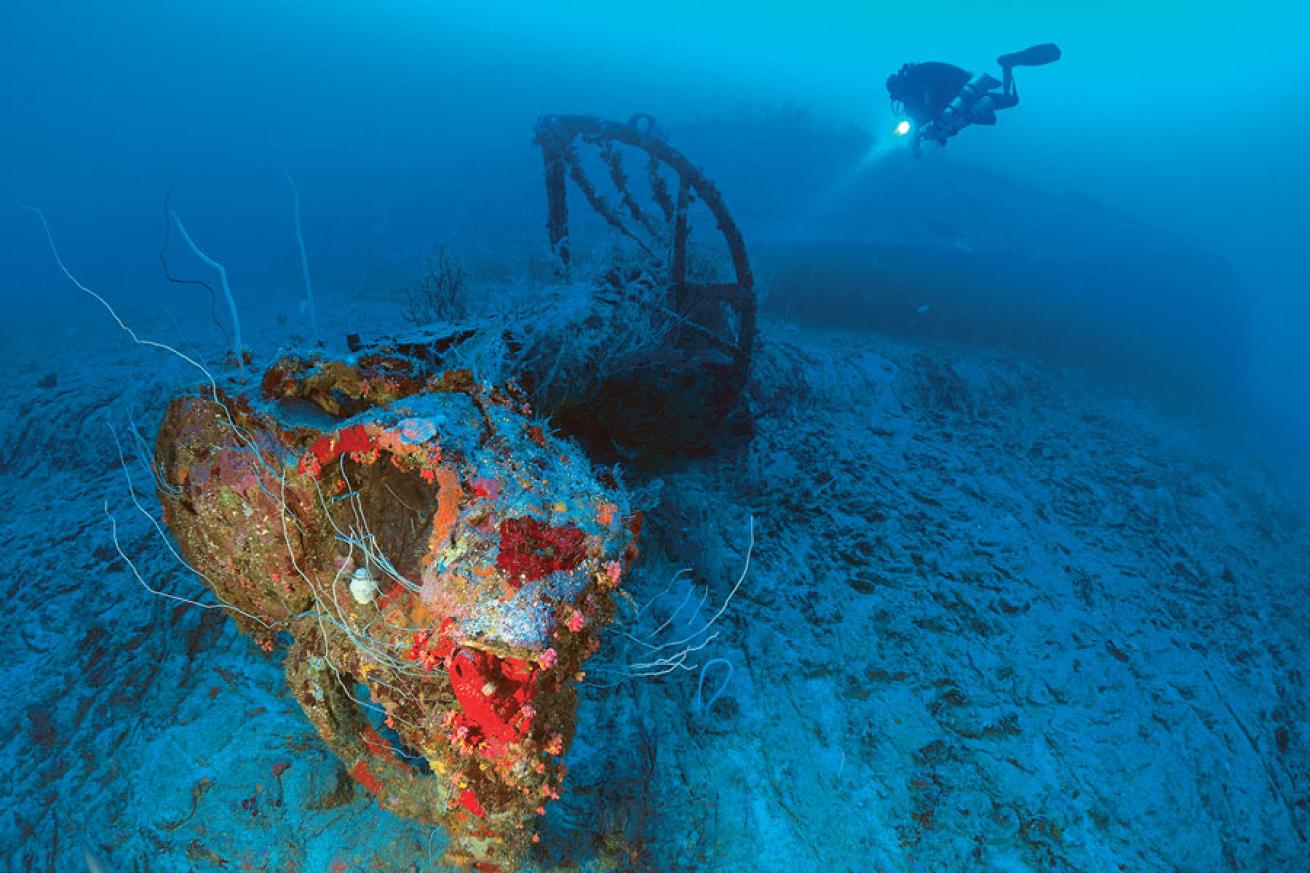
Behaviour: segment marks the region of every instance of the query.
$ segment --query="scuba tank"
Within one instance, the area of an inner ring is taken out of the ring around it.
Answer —
[[[1003,87],[1006,95],[1011,96],[1011,69],[1015,66],[1038,66],[1052,63],[1060,59],[1062,52],[1055,43],[1045,43],[1032,46],[1021,51],[1000,55],[997,63],[1004,69],[1005,83],[988,74],[980,73],[971,78],[926,133],[941,144],[970,124],[992,125],[996,123],[996,101],[991,92],[999,86]],[[1003,103],[1001,109],[1018,102],[1016,97]]]
[[[980,73],[970,79],[937,119],[923,128],[924,135],[942,143],[970,124],[992,125],[996,123],[995,104],[988,92],[1002,84],[999,80],[987,73]]]

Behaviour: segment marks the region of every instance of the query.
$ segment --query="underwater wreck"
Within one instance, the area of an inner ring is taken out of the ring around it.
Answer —
[[[593,282],[600,306],[635,304],[662,312],[668,335],[649,347],[645,363],[536,410],[524,386],[540,385],[544,376],[523,356],[518,380],[492,385],[452,362],[457,351],[485,340],[519,351],[524,342],[505,331],[350,340],[351,355],[336,356],[317,350],[283,355],[256,374],[246,369],[171,400],[156,438],[155,461],[163,517],[185,557],[243,632],[269,653],[286,644],[286,681],[309,720],[354,780],[394,814],[447,829],[447,861],[484,870],[514,869],[527,855],[546,804],[559,797],[567,771],[562,759],[576,731],[577,685],[615,612],[615,598],[638,551],[642,516],[615,475],[597,468],[579,444],[552,432],[543,412],[589,447],[624,445],[629,456],[704,451],[750,430],[741,395],[749,375],[755,328],[753,279],[740,233],[712,182],[663,140],[647,115],[625,124],[579,116],[544,117],[535,131],[544,156],[551,247],[561,276],[572,272],[566,185],[571,181],[600,218],[639,253],[621,272],[608,271]],[[728,248],[732,281],[693,281],[688,250],[691,205],[705,204]],[[620,199],[622,212],[595,190],[579,153],[586,148],[598,154]],[[642,154],[649,204],[641,205],[624,169],[624,151]]]
[[[592,211],[621,242],[629,242],[634,261],[626,270],[609,270],[599,278],[598,292],[654,309],[666,318],[667,340],[645,364],[639,377],[608,380],[581,401],[559,403],[550,411],[561,426],[595,451],[608,440],[647,453],[680,455],[713,450],[749,434],[751,426],[740,399],[748,381],[757,330],[755,282],[743,237],[714,182],[665,140],[653,117],[639,113],[625,123],[579,115],[547,116],[538,121],[534,137],[543,154],[548,211],[547,226],[551,248],[563,277],[569,279],[573,256],[567,193],[571,182]],[[692,211],[697,203],[703,206],[726,251],[727,271],[718,268],[718,259],[693,252]],[[595,151],[618,205],[599,192],[583,161],[583,149]],[[624,164],[625,149],[644,158],[641,189],[631,177]]]
[[[10,595],[21,620],[3,640],[18,694],[5,698],[11,801],[0,827],[14,869],[208,870],[431,870],[443,852],[466,867],[547,869],[1300,870],[1307,852],[1306,615],[1297,608],[1310,552],[1304,484],[1234,451],[1229,430],[1208,431],[1095,377],[990,341],[974,345],[768,317],[751,352],[747,450],[726,458],[729,412],[699,406],[703,428],[671,419],[719,456],[665,463],[677,440],[623,441],[623,422],[677,396],[573,424],[585,451],[543,425],[581,398],[662,381],[654,360],[693,369],[701,333],[668,317],[668,263],[587,246],[612,226],[584,201],[566,166],[569,260],[533,258],[531,280],[479,287],[518,296],[489,301],[514,316],[409,332],[398,298],[350,314],[358,294],[319,299],[330,347],[288,337],[293,295],[255,311],[251,358],[201,379],[189,361],[130,341],[157,335],[185,350],[217,346],[207,325],[152,305],[126,337],[98,319],[15,332],[0,413],[8,429],[0,488],[16,512],[1,532],[11,557]],[[666,622],[708,644],[662,678],[625,677]],[[689,233],[687,274],[702,284],[731,281],[728,262],[709,263]],[[603,187],[609,172],[595,144],[571,142],[587,177]],[[779,283],[760,233],[749,252],[777,307]],[[735,192],[713,150],[678,139]],[[796,285],[836,312],[831,284]],[[218,601],[177,558],[184,551],[223,599]],[[649,185],[625,146],[634,197]],[[615,336],[641,333],[614,367]],[[178,536],[159,537],[159,497]],[[881,313],[892,290],[880,286],[866,304]],[[607,188],[606,199],[634,232],[631,215]],[[703,360],[730,367],[721,347]],[[642,211],[665,224],[653,198]]]

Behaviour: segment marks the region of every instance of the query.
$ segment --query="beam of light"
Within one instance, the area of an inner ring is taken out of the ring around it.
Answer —
[[[887,113],[878,112],[869,120],[868,129],[885,133],[876,137],[864,154],[858,157],[823,190],[804,206],[798,205],[789,212],[789,220],[784,231],[797,234],[807,233],[814,223],[830,213],[831,209],[860,184],[861,178],[875,166],[896,154],[910,151],[911,140],[897,133],[899,119]]]
[[[852,174],[857,175],[872,164],[879,162],[895,152],[902,151],[909,147],[909,140],[905,138],[912,132],[913,126],[910,120],[902,118],[890,126],[891,136],[879,136],[873,146],[856,166],[852,168]],[[874,129],[888,130],[888,119],[884,115],[879,123],[874,124]]]

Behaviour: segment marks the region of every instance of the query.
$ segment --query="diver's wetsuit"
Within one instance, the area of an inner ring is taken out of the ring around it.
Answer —
[[[971,78],[971,73],[954,65],[940,62],[904,64],[900,71],[888,81],[888,88],[895,100],[902,105],[905,115],[915,123],[916,127],[922,127],[938,117],[949,105]],[[892,81],[898,83],[893,91]]]

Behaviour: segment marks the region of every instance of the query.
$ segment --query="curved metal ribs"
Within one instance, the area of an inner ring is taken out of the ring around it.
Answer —
[[[566,278],[570,267],[570,250],[567,183],[571,179],[593,210],[615,230],[643,251],[652,261],[667,268],[667,307],[678,315],[684,328],[708,345],[728,355],[734,368],[743,378],[749,369],[756,326],[754,281],[741,233],[713,183],[695,166],[657,134],[653,117],[637,114],[626,123],[579,115],[543,116],[536,125],[534,141],[541,147],[544,161],[550,244]],[[697,199],[708,208],[727,246],[737,281],[726,283],[687,282],[687,243],[690,231],[689,210]],[[619,199],[615,206],[599,193],[584,171],[577,147],[579,141],[596,148]],[[636,148],[648,155],[645,170],[650,202],[644,206],[631,191],[620,145]],[[665,167],[677,175],[676,193],[671,192],[664,175]]]

